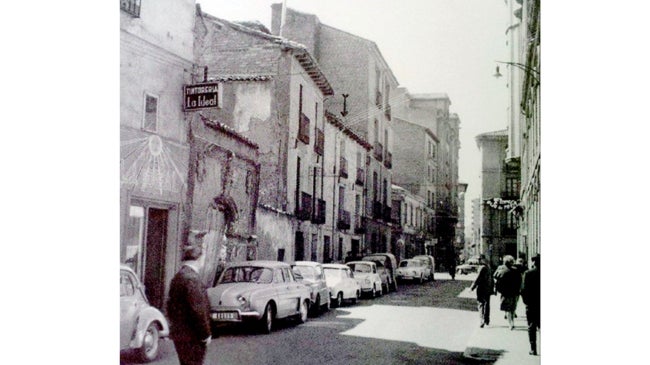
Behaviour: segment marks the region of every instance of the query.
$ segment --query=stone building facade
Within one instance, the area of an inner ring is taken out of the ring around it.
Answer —
[[[325,105],[326,110],[336,115],[343,112],[342,121],[346,128],[373,145],[373,152],[367,157],[365,172],[365,187],[368,198],[364,203],[362,215],[365,219],[363,238],[361,250],[365,252],[391,252],[395,250],[395,240],[391,240],[391,213],[392,151],[393,141],[391,119],[391,106],[394,91],[399,83],[374,42],[321,23],[315,15],[298,12],[292,9],[286,9],[285,21],[282,25],[282,4],[272,4],[272,33],[304,44],[308,51],[313,55],[336,92],[335,96],[328,98]]]
[[[147,297],[153,306],[163,309],[170,280],[179,265],[181,245],[183,240],[182,228],[188,218],[186,210],[188,167],[190,149],[187,131],[188,122],[182,107],[183,85],[190,83],[193,66],[193,38],[195,4],[193,0],[161,0],[154,2],[121,1],[120,23],[120,261],[132,266],[144,284]]]

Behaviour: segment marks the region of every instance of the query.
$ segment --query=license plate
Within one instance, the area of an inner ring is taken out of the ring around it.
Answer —
[[[234,320],[238,319],[238,313],[236,312],[218,312],[212,314],[212,318],[216,320]]]

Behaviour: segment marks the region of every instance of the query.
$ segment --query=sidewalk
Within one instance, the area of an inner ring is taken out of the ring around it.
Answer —
[[[521,299],[517,306],[514,330],[510,330],[508,322],[504,317],[504,313],[499,309],[500,303],[500,295],[493,295],[491,299],[490,325],[480,328],[478,312],[476,316],[476,328],[466,346],[464,353],[465,357],[478,360],[495,361],[493,365],[540,365],[540,356],[529,355],[530,346],[528,341],[527,324],[525,313],[525,306]],[[458,296],[476,298],[475,293],[468,288]],[[538,354],[542,353],[540,331],[537,335],[537,346]]]

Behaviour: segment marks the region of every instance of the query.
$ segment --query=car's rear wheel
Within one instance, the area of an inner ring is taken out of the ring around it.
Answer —
[[[260,321],[260,331],[263,333],[267,334],[271,332],[272,330],[275,313],[274,312],[273,306],[271,303],[267,303],[264,313]]]
[[[139,350],[139,356],[143,361],[148,362],[153,360],[157,357],[159,349],[159,337],[160,339],[159,330],[157,324],[152,322],[149,325],[144,335],[142,347]]]
[[[299,318],[298,316],[299,323],[304,323],[307,321],[309,309],[309,301],[310,300],[306,299],[301,303],[299,310]]]
[[[321,302],[321,298],[319,294],[318,293],[316,300],[311,308],[310,308],[313,315],[319,314],[318,313],[320,310],[321,312],[321,307],[322,303]]]

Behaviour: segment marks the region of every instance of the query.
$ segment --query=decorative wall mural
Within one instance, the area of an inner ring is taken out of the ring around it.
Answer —
[[[134,189],[146,191],[152,194],[164,195],[165,192],[180,193],[186,186],[187,166],[182,157],[186,155],[183,150],[188,148],[179,144],[164,140],[157,135],[141,135],[126,136],[124,132],[121,139],[120,150],[121,156],[120,160],[121,182]]]

